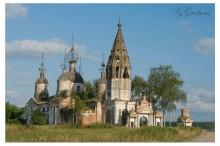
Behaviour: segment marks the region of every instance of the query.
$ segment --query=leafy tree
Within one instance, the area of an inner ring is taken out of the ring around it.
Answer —
[[[91,99],[96,97],[97,88],[96,85],[97,80],[93,80],[91,83],[91,81],[87,81],[85,82],[85,86],[86,90],[85,88],[85,94],[84,98],[86,98]]]
[[[75,106],[74,111],[76,112],[80,112],[82,109],[83,111],[83,109],[85,106],[84,102],[81,100],[79,96],[75,96],[74,99],[75,97]]]
[[[166,111],[171,112],[174,110],[176,110],[176,103],[181,102],[186,103],[187,97],[186,98],[186,93],[181,89],[185,81],[181,80],[180,75],[179,73],[174,72],[171,65],[167,65],[169,66],[163,66],[155,67],[151,68],[149,77],[148,78],[148,92],[153,100],[154,100],[154,106],[163,111],[163,115],[165,118],[165,115]],[[165,119],[163,118],[164,121],[162,122],[165,122]]]
[[[26,119],[25,115],[26,111],[26,107],[20,108],[15,105],[11,104],[8,102],[7,101],[5,105],[6,109],[6,123],[22,124],[25,124],[26,123]]]
[[[43,125],[47,123],[46,119],[46,115],[38,109],[37,109],[33,111],[31,115],[31,123],[37,125]]]
[[[138,97],[138,99],[141,99],[141,93],[145,92],[147,89],[146,90],[147,86],[147,82],[141,77],[136,75],[132,81],[131,89],[132,93],[132,97],[134,98]]]

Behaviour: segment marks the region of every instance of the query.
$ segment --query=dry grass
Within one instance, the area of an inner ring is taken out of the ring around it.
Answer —
[[[73,125],[67,125],[51,126],[47,125],[41,126],[30,126],[6,125],[6,142],[175,142],[184,141],[189,138],[194,137],[201,133],[202,129],[193,127],[177,127],[173,128],[165,127],[153,127],[133,128],[129,128],[117,126],[103,126],[104,124],[100,125],[102,126],[98,125],[87,127],[77,127]]]

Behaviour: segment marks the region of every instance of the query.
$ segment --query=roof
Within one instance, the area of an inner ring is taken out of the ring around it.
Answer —
[[[129,58],[126,47],[122,32],[121,28],[122,26],[123,25],[119,22],[118,26],[118,30],[115,38],[113,46],[111,50],[111,53],[108,59],[108,61],[106,67],[106,77],[108,78],[115,77],[115,72],[114,74],[113,68],[115,68],[117,66],[121,69],[126,67],[126,72],[123,72],[127,74],[125,75],[124,74],[121,76],[125,76],[123,78],[128,78],[130,77],[130,73],[131,67]]]
[[[157,109],[155,117],[158,118],[163,118],[163,114],[159,111]]]
[[[76,71],[75,72],[75,76],[74,83],[84,83],[84,81],[81,75]]]
[[[42,77],[38,78],[38,80],[36,82],[36,84],[49,84],[47,79],[43,77]]]
[[[58,79],[59,81],[62,80],[69,80],[74,83],[83,83],[84,85],[84,81],[81,75],[76,71],[72,72],[74,71],[70,71],[66,72],[63,72],[62,75],[60,75]]]

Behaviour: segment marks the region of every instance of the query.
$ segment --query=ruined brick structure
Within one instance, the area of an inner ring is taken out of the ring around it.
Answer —
[[[97,98],[103,100],[97,100],[97,102],[89,103],[87,105],[87,110],[75,113],[73,112],[69,113],[64,111],[67,109],[75,108],[75,99],[70,96],[71,93],[82,93],[85,89],[85,85],[82,76],[76,71],[75,66],[77,59],[77,55],[75,52],[73,44],[67,56],[65,52],[64,62],[68,61],[70,66],[68,71],[66,71],[66,63],[63,64],[63,73],[58,77],[57,84],[57,91],[55,96],[49,96],[48,87],[49,84],[47,80],[44,76],[44,64],[42,58],[42,64],[40,70],[40,77],[37,81],[35,87],[35,92],[34,97],[30,99],[27,103],[28,110],[27,115],[27,124],[30,120],[32,111],[38,108],[46,114],[47,118],[48,124],[73,123],[78,123],[82,125],[87,125],[93,123],[105,123],[129,126],[134,127],[139,127],[143,125],[154,126],[162,126],[162,114],[158,110],[154,115],[153,112],[151,102],[146,99],[146,95],[144,94],[140,105],[136,102],[131,100],[131,68],[130,59],[126,47],[122,32],[122,24],[119,20],[118,29],[106,66],[105,65],[103,56],[101,75],[97,82]]]
[[[185,126],[190,126],[191,128],[193,121],[192,119],[189,115],[189,110],[187,109],[181,109],[181,115],[177,120],[178,125]]]

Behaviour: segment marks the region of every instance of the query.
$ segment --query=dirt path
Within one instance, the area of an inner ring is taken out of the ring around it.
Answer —
[[[190,141],[187,142],[215,142],[215,132],[210,132],[204,131],[202,134],[195,138]]]

